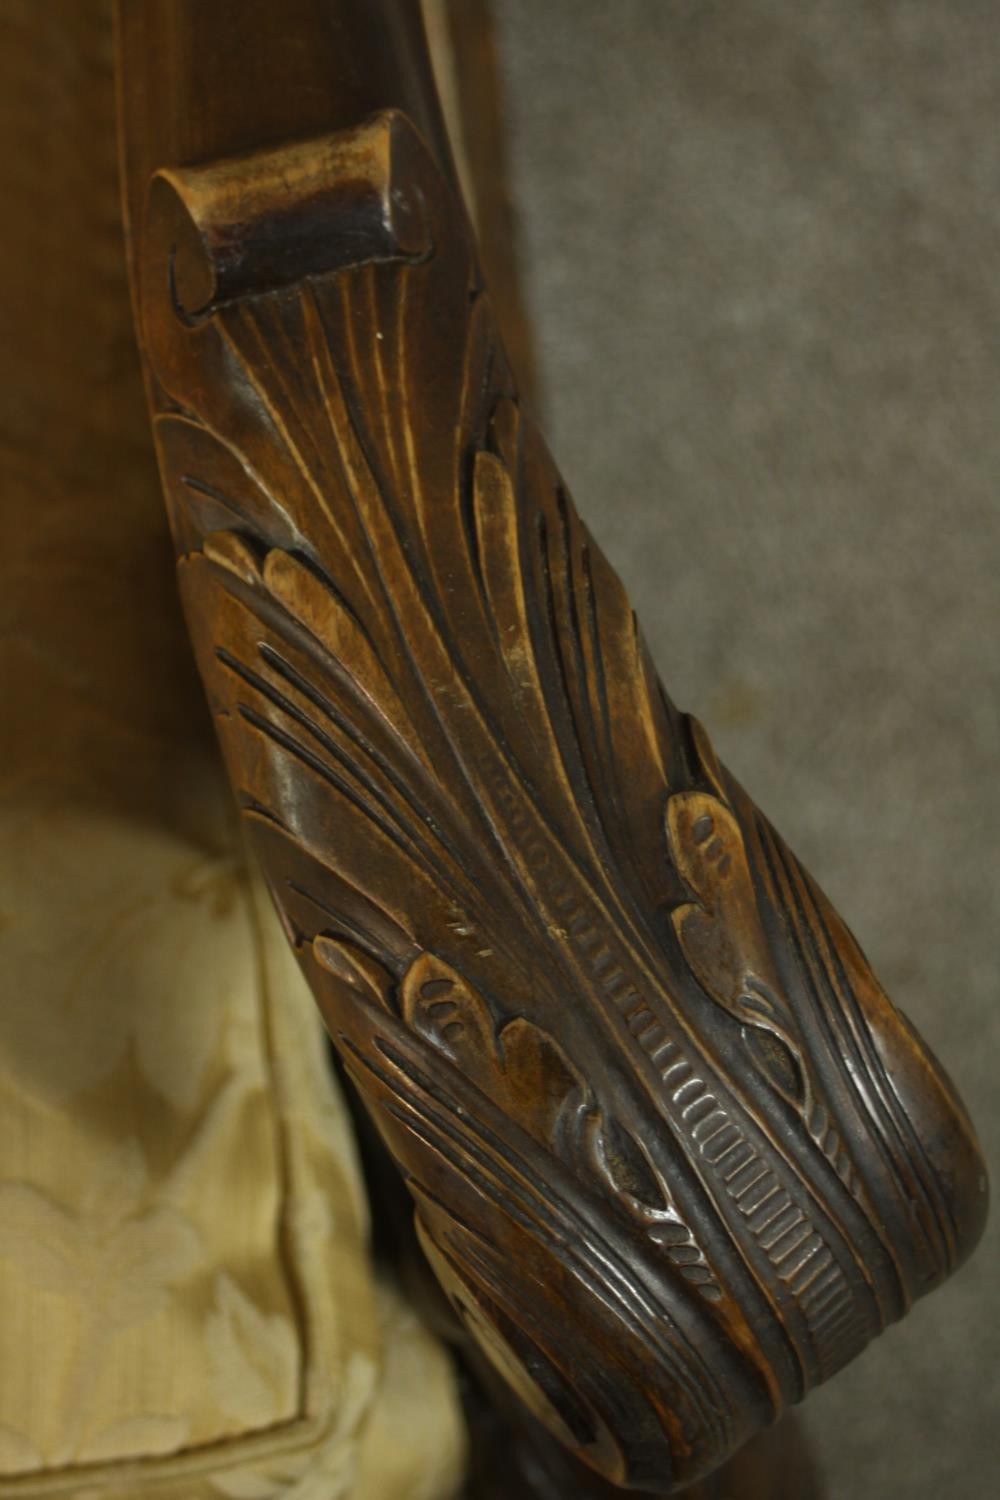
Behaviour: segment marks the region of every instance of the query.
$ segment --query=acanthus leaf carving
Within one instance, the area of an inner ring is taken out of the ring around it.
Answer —
[[[159,175],[150,198],[149,253],[140,275],[145,344],[158,395],[157,436],[189,624],[229,769],[280,907],[335,1039],[411,1185],[430,1256],[463,1315],[544,1421],[569,1427],[588,1462],[632,1486],[689,1482],[853,1354],[956,1258],[967,1234],[926,1140],[954,1105],[930,1090],[916,1120],[888,1084],[883,1053],[897,1035],[816,891],[716,757],[701,726],[679,714],[659,683],[622,585],[578,517],[538,432],[518,403],[462,209],[408,121],[390,112],[336,138]],[[280,278],[254,258],[266,217],[295,226]]]

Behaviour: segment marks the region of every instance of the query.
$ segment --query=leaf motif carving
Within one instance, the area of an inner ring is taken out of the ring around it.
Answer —
[[[450,966],[430,954],[422,954],[409,969],[401,986],[403,1015],[415,1031],[448,1055],[466,1075],[510,1110],[538,1141],[551,1146],[557,1140],[559,1115],[586,1100],[588,1089],[551,1035],[520,1015],[500,1023],[494,1022],[482,997]]]
[[[320,934],[313,941],[312,950],[320,966],[359,996],[388,1008],[390,1004],[391,976],[363,950],[352,944]]]
[[[718,761],[700,724],[679,714],[657,679],[623,587],[577,514],[537,430],[518,402],[461,207],[407,120],[391,112],[316,147],[317,159],[368,161],[370,200],[420,202],[421,253],[386,227],[329,245],[308,239],[305,271],[262,282],[251,295],[205,301],[183,319],[166,299],[173,214],[204,227],[217,186],[245,172],[248,201],[289,213],[283,153],[168,172],[153,195],[141,294],[158,399],[157,438],[179,556],[183,602],[228,766],[285,922],[331,1028],[416,1196],[430,1254],[476,1329],[492,1328],[543,1421],[554,1405],[542,1388],[569,1390],[589,1462],[642,1489],[672,1469],[685,1483],[853,1355],[952,1254],[945,1186],[920,1165],[911,1127],[866,1028],[866,992],[823,905]],[[602,1359],[568,1358],[566,1329],[578,1350],[615,1351],[616,1386],[602,1379]],[[852,1174],[846,1141],[869,1143],[864,1194]],[[340,223],[351,212],[335,179],[319,195]],[[914,1202],[924,1235],[918,1252],[908,1238]]]
[[[667,1304],[680,1286],[719,1291],[685,1222],[686,1201],[707,1191],[693,1180],[663,1195],[670,1159],[691,1128],[656,1074],[618,1119],[624,1071],[600,1085],[561,1041],[569,1008],[629,1058],[641,1057],[631,1021],[643,997],[674,1027],[664,996],[662,910],[685,898],[664,837],[660,809],[687,774],[686,732],[652,670],[624,590],[577,516],[537,432],[520,411],[465,241],[446,237],[419,267],[364,264],[220,309],[179,333],[150,328],[154,361],[169,390],[193,361],[200,395],[197,420],[165,411],[157,430],[181,553],[181,590],[224,748],[293,937],[310,958],[327,1013],[358,1074],[406,1129],[393,1137],[414,1183],[445,1178],[460,1201],[474,1188],[496,1234],[528,1221],[541,1226],[550,1278],[563,1279],[559,1246],[579,1246],[581,1285],[599,1286],[615,1263],[622,1318],[635,1329],[633,1261],[640,1253]],[[644,1373],[652,1336],[673,1403],[707,1446],[725,1449],[740,1420],[693,1343],[643,1331],[627,1335]],[[494,1154],[501,1120],[514,1120],[538,1156],[506,1164]],[[426,369],[428,309],[456,358]],[[601,1235],[583,1232],[579,1194],[601,1214]],[[283,362],[266,351],[300,350],[291,399]],[[429,214],[450,214],[436,183],[423,181]],[[658,1125],[636,1134],[653,1094]],[[676,1045],[697,1054],[698,1043],[682,1023]],[[382,337],[361,338],[360,306]]]
[[[679,871],[698,899],[675,907],[670,916],[687,959],[708,993],[740,1020],[755,1019],[773,1006],[764,991],[777,992],[778,986],[758,913],[743,837],[733,813],[716,797],[696,790],[672,795],[667,801],[667,830],[671,850]]]
[[[671,795],[667,803],[666,821],[669,843],[679,871],[699,900],[676,907],[670,915],[686,958],[707,994],[742,1024],[748,1047],[776,1088],[808,1118],[813,1110],[813,1090],[795,1019],[776,974],[761,919],[743,836],[732,810],[714,796],[698,790]],[[821,1136],[828,1126],[824,1115]]]
[[[482,996],[450,965],[430,953],[422,953],[407,970],[400,987],[402,1016],[417,1032],[454,1060],[473,1081],[486,1086],[502,1078],[503,1070],[493,1019]]]

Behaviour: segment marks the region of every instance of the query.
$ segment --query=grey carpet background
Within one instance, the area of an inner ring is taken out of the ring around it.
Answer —
[[[970,1106],[999,1181],[997,910],[1000,792],[1000,5],[987,0],[496,0],[524,271],[538,339],[550,439],[581,510],[628,584],[672,696],[708,723],[721,754],[764,806],[849,920],[888,990],[940,1054]],[[964,1500],[996,1494],[1000,1467],[1000,1306],[996,1282],[1000,1209],[974,1261],[802,1408],[832,1496]]]

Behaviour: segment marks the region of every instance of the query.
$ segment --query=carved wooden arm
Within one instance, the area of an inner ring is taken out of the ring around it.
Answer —
[[[125,145],[137,308],[186,614],[231,778],[278,906],[335,1042],[410,1187],[426,1256],[481,1347],[550,1429],[617,1484],[665,1489],[700,1476],[850,1358],[956,1266],[979,1234],[986,1182],[970,1125],[937,1065],[884,995],[847,928],[748,796],[718,762],[702,727],[677,710],[659,683],[623,587],[582,524],[518,392],[501,345],[468,223],[441,151],[397,107],[346,118],[302,134],[260,107],[232,150],[176,145],[170,98],[150,105],[140,86],[163,6],[123,7]],[[193,46],[201,23],[187,15],[172,64],[178,97],[206,62]],[[292,28],[323,9],[301,3],[283,23]]]

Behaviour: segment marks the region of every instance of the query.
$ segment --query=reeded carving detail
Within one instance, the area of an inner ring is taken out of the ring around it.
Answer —
[[[621,584],[577,517],[535,427],[518,405],[463,214],[405,119],[386,114],[347,135],[155,179],[141,292],[161,454],[188,618],[228,765],[280,911],[342,1054],[410,1185],[427,1255],[483,1349],[556,1433],[616,1482],[661,1489],[707,1471],[780,1408],[835,1371],[958,1261],[981,1216],[980,1165],[961,1109],[876,984],[847,930],[712,751],[704,732],[663,694]]]

